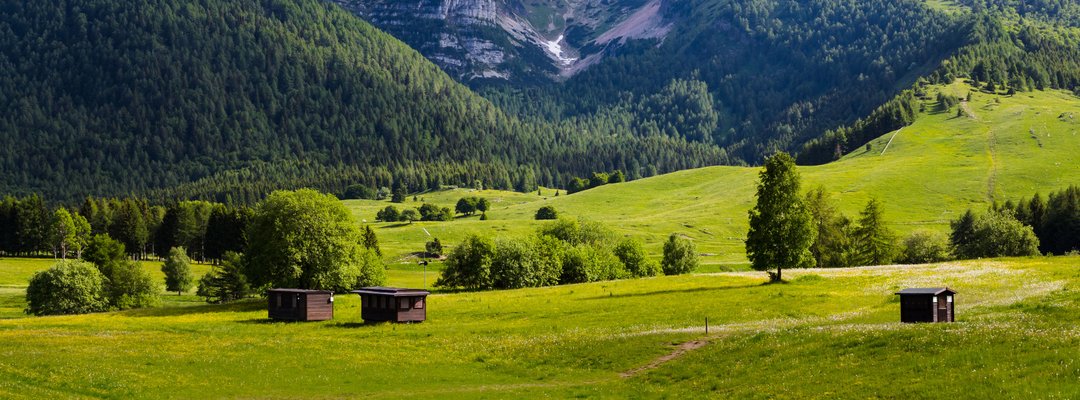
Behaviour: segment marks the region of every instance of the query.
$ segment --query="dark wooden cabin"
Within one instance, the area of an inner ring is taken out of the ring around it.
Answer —
[[[278,320],[299,321],[318,321],[329,320],[333,318],[333,291],[293,289],[271,289],[267,291],[269,318]]]
[[[954,299],[956,292],[947,288],[907,288],[895,294],[900,295],[901,311],[901,322],[907,323],[926,322],[955,322]]]
[[[398,322],[423,322],[426,318],[426,297],[431,293],[425,290],[383,287],[367,287],[351,292],[360,295],[362,301],[361,308],[361,317],[366,322],[381,322],[385,321]]]

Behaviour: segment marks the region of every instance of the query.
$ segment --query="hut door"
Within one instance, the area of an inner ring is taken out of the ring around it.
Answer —
[[[949,303],[946,298],[946,296],[940,296],[937,300],[936,304],[937,320],[939,322],[949,322],[948,309]]]

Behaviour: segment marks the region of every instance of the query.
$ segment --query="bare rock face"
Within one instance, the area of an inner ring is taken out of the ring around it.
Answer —
[[[661,11],[664,0],[550,0],[546,1],[496,0],[328,0],[340,5],[415,48],[450,74],[465,82],[499,79],[508,80],[564,79],[598,62],[607,50],[633,39],[664,39],[672,24],[664,18]]]

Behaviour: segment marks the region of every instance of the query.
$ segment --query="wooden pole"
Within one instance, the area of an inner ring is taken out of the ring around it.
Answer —
[[[709,334],[709,330],[708,317],[705,317],[705,332],[707,336]]]

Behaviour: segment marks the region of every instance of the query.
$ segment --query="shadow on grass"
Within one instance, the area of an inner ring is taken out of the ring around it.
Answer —
[[[642,297],[673,294],[685,294],[702,292],[719,291],[754,288],[762,286],[762,284],[747,284],[749,285],[730,286],[706,288],[675,289],[655,291],[640,293],[612,294],[605,296],[598,296],[583,298],[583,300],[596,300],[622,298]]]
[[[248,299],[231,303],[221,304],[182,305],[163,307],[149,308],[130,310],[125,313],[127,316],[136,317],[166,317],[199,314],[219,313],[228,312],[245,312],[265,310],[266,304],[264,300],[258,299]]]

